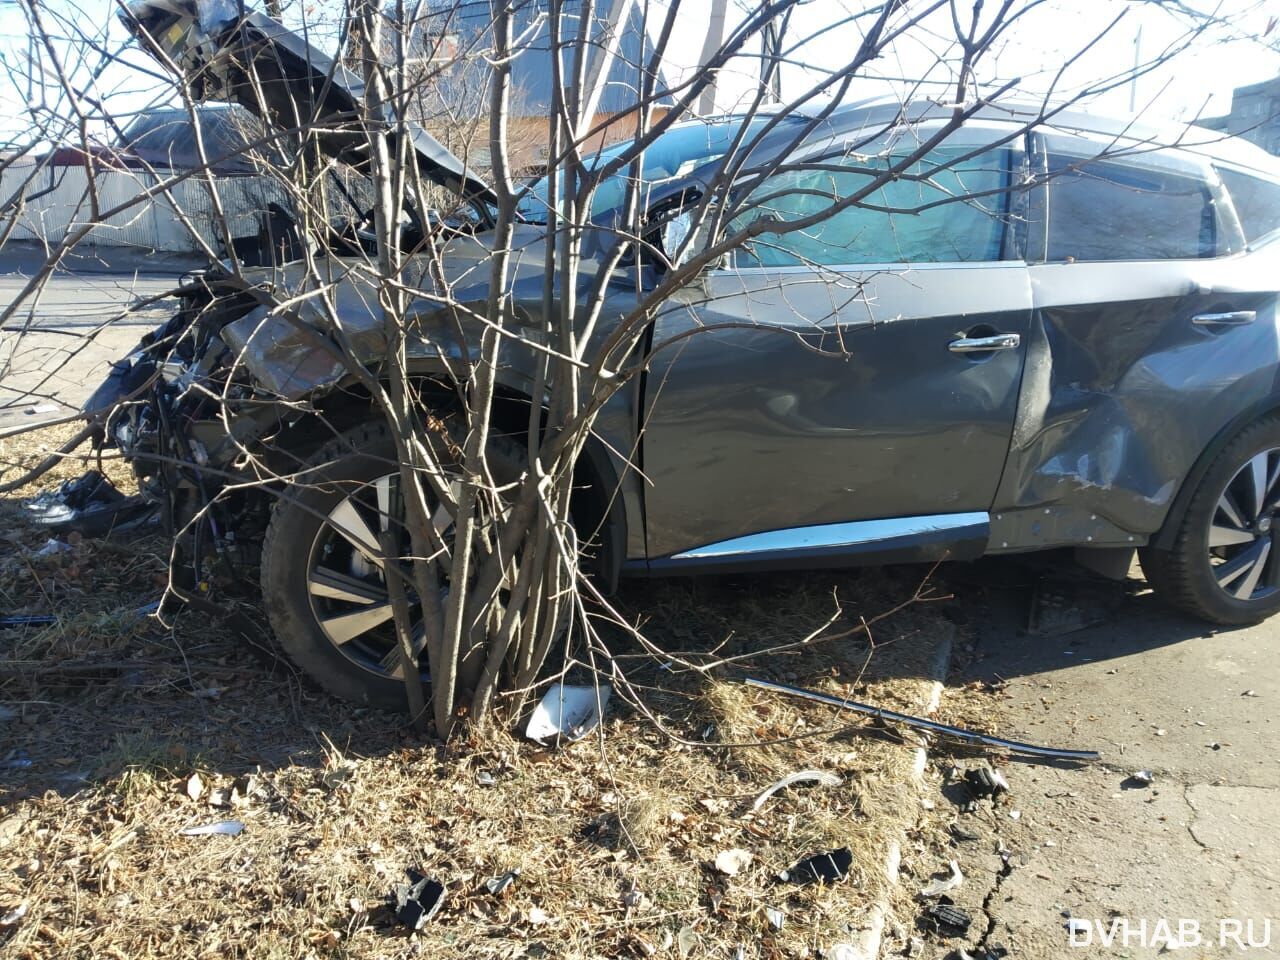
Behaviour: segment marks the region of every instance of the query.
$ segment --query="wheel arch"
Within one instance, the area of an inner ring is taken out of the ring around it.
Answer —
[[[1242,431],[1252,424],[1265,417],[1280,412],[1280,392],[1274,392],[1245,409],[1221,428],[1201,453],[1191,468],[1186,474],[1159,530],[1148,541],[1148,547],[1163,550],[1172,549],[1180,524],[1191,500],[1205,475],[1223,449]]]

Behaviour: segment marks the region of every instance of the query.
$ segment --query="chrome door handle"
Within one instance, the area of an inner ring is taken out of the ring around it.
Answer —
[[[1197,315],[1192,318],[1192,324],[1207,326],[1216,326],[1220,325],[1231,326],[1245,325],[1253,322],[1256,318],[1256,311],[1250,310],[1215,313],[1206,313]]]
[[[990,336],[972,338],[964,337],[953,340],[948,344],[948,349],[954,353],[974,353],[1000,350],[1017,349],[1020,344],[1020,335],[1015,333],[1004,333]]]

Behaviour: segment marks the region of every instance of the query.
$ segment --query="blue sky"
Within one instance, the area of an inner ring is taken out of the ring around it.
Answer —
[[[1156,6],[1131,0],[1043,0],[993,53],[976,78],[981,90],[1017,76],[1023,94],[1039,95],[1051,86],[1066,95],[1132,66],[1139,34],[1138,56],[1146,62],[1185,39],[1186,22]],[[1138,80],[1095,99],[1093,108],[1110,113],[1126,113],[1132,95],[1138,112],[1184,120],[1227,112],[1232,88],[1280,74],[1280,55],[1259,38],[1271,20],[1264,3],[1254,0],[1187,0],[1188,5],[1226,20],[1167,63]],[[116,20],[117,0],[45,0],[39,8],[56,38],[53,49],[80,87],[121,122],[169,93],[164,86],[137,67],[154,65],[125,43],[125,33]],[[31,103],[61,118],[72,114],[65,102],[57,102],[50,73],[48,53],[34,48],[25,12],[16,0],[0,0],[0,136],[7,140],[29,136]],[[904,78],[925,79],[920,92],[941,96],[954,79],[947,63],[951,19],[949,13],[931,20],[909,38],[895,45],[856,86],[855,95],[902,92]],[[838,65],[860,39],[859,26],[851,22],[803,46],[795,55],[815,68],[790,67],[783,72],[784,95],[801,89],[807,75]],[[697,30],[677,30],[669,66],[674,74],[697,61],[712,0],[685,0],[681,21],[699,25]],[[807,0],[794,17],[795,36],[807,36],[866,7],[861,0]],[[754,80],[755,62],[745,60],[722,78],[719,108],[729,109]],[[311,0],[305,14],[295,4],[293,15],[331,23],[338,0]],[[1085,48],[1117,16],[1120,21],[1059,79],[1062,64]],[[95,73],[99,53],[86,52],[86,41],[124,58]],[[1280,42],[1280,26],[1268,39]]]

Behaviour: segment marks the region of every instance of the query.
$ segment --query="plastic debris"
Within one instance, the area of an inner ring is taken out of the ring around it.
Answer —
[[[528,916],[529,922],[535,925],[545,925],[550,923],[552,918],[546,912],[543,908],[535,906],[529,909]]]
[[[443,884],[410,868],[406,872],[410,883],[396,885],[389,899],[396,919],[413,931],[420,930],[439,910],[445,900],[445,889]]]
[[[72,552],[73,548],[70,544],[56,539],[51,538],[46,540],[45,544],[33,553],[33,556],[37,558],[46,558]]]
[[[1241,695],[1243,697],[1255,698],[1259,696],[1256,691],[1252,689],[1249,689],[1244,691]]]
[[[1134,772],[1121,783],[1123,787],[1135,788],[1149,786],[1153,783],[1154,777],[1152,771],[1143,769]]]
[[[193,801],[198,801],[204,790],[203,781],[198,772],[193,772],[185,784],[185,794]]]
[[[781,909],[774,907],[766,907],[765,910],[766,919],[770,927],[775,930],[782,930],[784,926],[786,914]]]
[[[833,883],[845,879],[853,863],[853,852],[846,846],[826,853],[815,854],[800,861],[790,868],[778,874],[779,880],[801,884],[822,883]]]
[[[1010,791],[1010,787],[1006,779],[1000,771],[992,768],[982,767],[968,770],[964,774],[965,782],[976,798],[990,797],[994,799]]]
[[[51,615],[17,615],[0,617],[0,629],[12,628],[22,626],[36,626],[47,625],[55,623],[57,618]]]
[[[956,861],[952,859],[949,863],[950,873],[948,877],[935,879],[926,887],[921,890],[919,895],[924,898],[935,898],[959,887],[964,882],[964,877]]]
[[[24,414],[33,415],[49,413],[55,413],[60,409],[58,405],[54,403],[45,403],[41,404],[37,404],[24,408]]]
[[[926,916],[940,932],[956,932],[963,934],[968,930],[972,922],[971,917],[962,909],[948,901],[932,904],[926,911]]]
[[[497,877],[490,878],[485,882],[485,886],[489,893],[495,896],[500,896],[510,887],[520,875],[522,870],[515,868]]]
[[[611,697],[611,686],[604,684],[597,686],[572,686],[554,683],[531,715],[525,733],[526,737],[545,746],[547,739],[575,741],[592,731],[601,721],[601,712]]]
[[[185,828],[179,831],[180,835],[190,837],[212,835],[220,835],[235,836],[240,834],[246,826],[239,820],[227,820],[218,822]]]
[[[689,924],[681,927],[677,934],[676,941],[680,956],[683,958],[690,957],[698,946],[699,939],[693,928]]]
[[[842,781],[839,776],[825,771],[815,770],[803,770],[788,775],[774,783],[756,797],[751,806],[751,812],[756,812],[776,793],[799,783],[812,782],[822,786],[832,787],[840,785]]]
[[[736,875],[742,870],[749,866],[754,856],[748,851],[739,847],[720,852],[714,860],[715,869],[722,874],[731,877]]]
[[[496,785],[496,780],[494,776],[491,772],[482,770],[477,773],[476,778],[476,782],[478,786],[490,787]]]
[[[0,928],[7,928],[15,926],[23,919],[28,911],[29,907],[28,903],[24,901],[17,907],[4,913],[0,918]]]

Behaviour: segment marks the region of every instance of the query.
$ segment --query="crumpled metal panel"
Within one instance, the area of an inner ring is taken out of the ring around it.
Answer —
[[[1271,396],[1279,351],[1274,293],[1262,289],[1275,275],[1280,257],[1260,251],[1251,257],[1204,262],[1047,264],[1030,267],[1035,305],[1010,456],[994,510],[1057,505],[1105,518],[1126,530],[1144,535],[1159,530],[1184,478],[1212,440],[1243,411]],[[1213,329],[1192,322],[1203,313],[1248,309],[1258,314],[1251,324]]]

